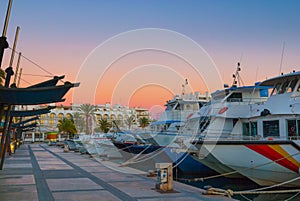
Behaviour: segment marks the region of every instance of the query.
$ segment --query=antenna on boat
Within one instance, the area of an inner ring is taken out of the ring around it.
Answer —
[[[185,86],[188,85],[188,81],[189,80],[185,79],[185,83],[183,84],[182,85],[182,96],[185,95]]]
[[[240,70],[241,72],[240,63],[240,62],[237,63],[237,68],[235,74],[233,74],[233,79],[234,77],[233,81],[232,86],[235,86],[236,88],[237,84],[240,86],[242,82],[242,85],[244,85],[243,81],[242,80],[240,75],[239,74]]]
[[[280,64],[279,75],[281,74],[282,66],[284,53],[285,47],[285,42],[283,42],[283,46],[282,51]]]

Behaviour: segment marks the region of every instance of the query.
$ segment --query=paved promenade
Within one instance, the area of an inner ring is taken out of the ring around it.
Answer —
[[[154,200],[182,200],[186,201],[193,200],[232,200],[224,197],[202,195],[203,190],[174,181],[174,187],[175,193],[160,193],[155,190],[155,178],[146,177],[146,174],[130,168],[125,168],[126,172],[139,173],[142,174],[126,174],[113,170],[117,164],[106,162],[104,165],[88,155],[81,155],[80,153],[68,152],[64,152],[61,148],[49,146],[45,144],[25,144],[16,150],[16,153],[11,156],[7,156],[5,160],[3,171],[0,170],[0,201],[61,201],[75,201],[122,200],[126,201],[133,200]]]

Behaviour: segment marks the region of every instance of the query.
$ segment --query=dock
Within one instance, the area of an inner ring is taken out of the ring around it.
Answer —
[[[3,170],[0,171],[0,201],[7,201],[78,201],[110,200],[113,201],[117,200],[132,201],[143,200],[147,201],[166,200],[183,200],[185,201],[200,200],[204,201],[215,200],[225,201],[234,200],[227,197],[211,195],[203,195],[204,190],[178,182],[174,181],[174,192],[160,192],[155,189],[156,177],[147,177],[147,173],[125,167],[127,172],[132,171],[132,174],[119,172],[112,168],[115,164],[109,162],[105,165],[89,155],[76,152],[64,152],[64,149],[46,144],[22,144],[13,155],[6,157]]]

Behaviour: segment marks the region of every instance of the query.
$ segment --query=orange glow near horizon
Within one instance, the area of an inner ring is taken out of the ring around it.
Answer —
[[[162,105],[174,95],[171,94],[181,94],[183,81],[187,78],[189,83],[186,88],[186,92],[189,93],[197,91],[203,93],[208,90],[204,81],[197,71],[184,60],[171,54],[164,52],[160,52],[149,50],[143,50],[143,51],[131,53],[117,60],[108,67],[103,75],[99,80],[95,96],[95,103],[103,103],[107,102],[133,106],[141,106],[149,109],[156,105]]]
[[[131,97],[129,102],[129,106],[132,107],[143,107],[149,109],[152,107],[159,105],[164,106],[164,105],[168,99],[169,100],[173,98],[174,94],[165,88],[162,87],[157,85],[149,85],[138,89]]]
[[[172,99],[174,95],[168,90],[167,89],[157,85],[149,85],[151,86],[146,86],[139,89],[132,95],[129,102],[129,106],[133,108],[134,107],[142,107],[148,109],[153,119],[154,117],[156,120],[165,109],[165,107],[166,101]]]

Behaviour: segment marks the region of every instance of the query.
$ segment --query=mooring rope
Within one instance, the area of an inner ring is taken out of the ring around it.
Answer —
[[[300,194],[300,192],[297,193],[289,198],[284,201],[289,201],[296,197]]]
[[[298,193],[296,194],[297,196],[300,192],[300,189],[295,189],[277,190],[266,190],[269,189],[282,186],[289,183],[293,182],[300,179],[300,176],[290,180],[277,184],[270,186],[255,189],[239,191],[234,191],[230,189],[225,190],[220,188],[209,188],[203,193],[206,194],[221,195],[231,197],[234,195],[242,195],[261,194],[272,194],[291,193]]]

